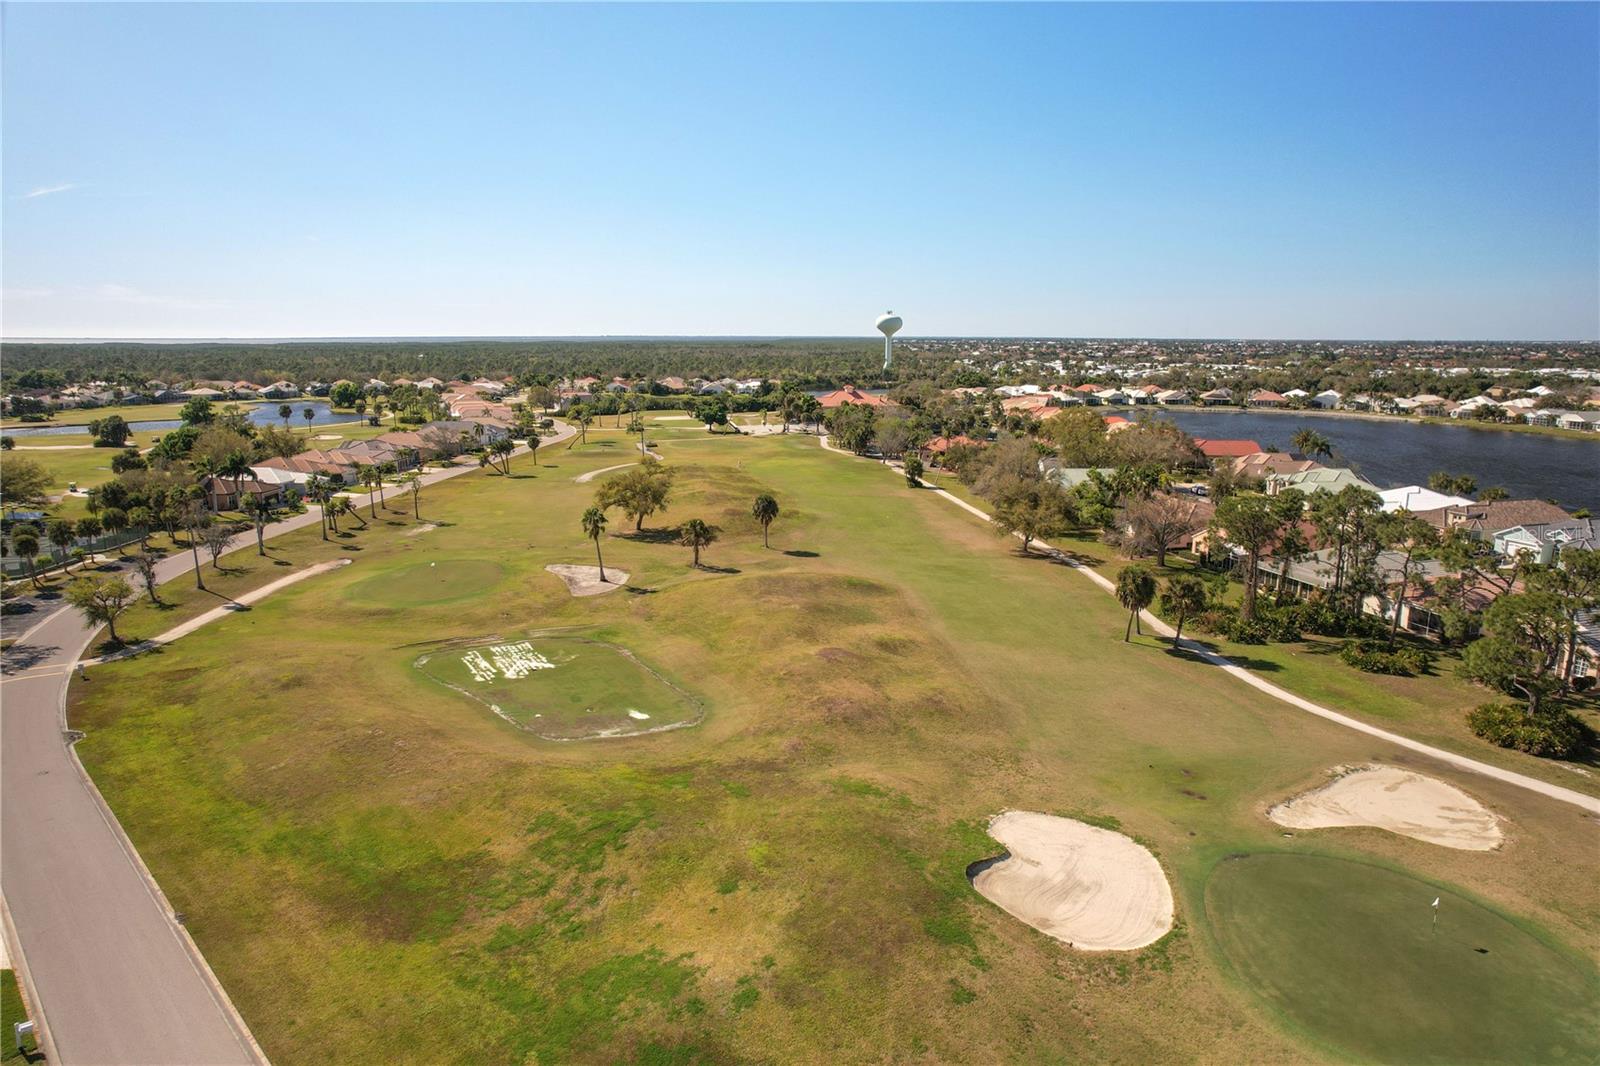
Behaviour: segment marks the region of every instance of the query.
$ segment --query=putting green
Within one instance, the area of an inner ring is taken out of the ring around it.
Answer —
[[[435,563],[424,562],[378,573],[351,586],[346,595],[355,602],[390,607],[412,607],[454,602],[479,596],[496,586],[504,575],[504,568],[498,563],[483,559],[460,558],[442,560]]]
[[[1600,1058],[1600,1033],[1593,1008],[1600,990],[1595,973],[1486,907],[1407,875],[1360,863],[1318,856],[1268,853],[1226,859],[1213,871],[1206,888],[1206,914],[1226,957],[1243,981],[1300,1029],[1349,1055],[1387,1063],[1590,1063]],[[1440,899],[1436,931],[1431,902]]]
[[[506,720],[545,739],[566,740],[627,736],[696,724],[702,714],[698,703],[624,649],[602,642],[574,637],[538,637],[527,640],[508,640],[430,653],[417,659],[414,665],[429,677],[482,704]]]

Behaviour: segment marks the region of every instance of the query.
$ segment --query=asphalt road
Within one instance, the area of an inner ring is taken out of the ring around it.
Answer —
[[[201,1066],[263,1063],[265,1057],[80,764],[65,731],[65,701],[72,668],[95,636],[75,611],[57,607],[52,614],[28,616],[17,644],[5,652],[0,697],[0,891],[6,906],[14,965],[25,984],[50,1062],[74,1064],[195,1064]],[[187,577],[192,565],[189,553],[180,551],[157,567],[161,582]],[[315,509],[268,526],[267,537],[277,536],[321,521]],[[464,465],[424,475],[429,484],[478,469]],[[256,536],[252,530],[236,537],[227,550],[253,550]],[[566,441],[572,431],[563,425],[542,447]],[[94,685],[97,669],[89,669],[87,684]]]

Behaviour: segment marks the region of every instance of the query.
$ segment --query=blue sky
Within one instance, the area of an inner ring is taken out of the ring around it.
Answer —
[[[1600,5],[1300,5],[418,6],[5,4],[3,92],[4,332],[6,336],[340,336],[345,335],[864,334],[885,307],[904,314],[907,334],[1595,339],[1600,333]]]

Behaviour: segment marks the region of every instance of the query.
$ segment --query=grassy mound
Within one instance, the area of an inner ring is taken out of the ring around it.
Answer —
[[[698,703],[632,654],[614,645],[576,637],[542,637],[531,640],[510,640],[432,653],[416,659],[416,667],[429,677],[485,705],[502,718],[545,739],[560,740],[623,736],[695,724],[702,714]]]
[[[505,571],[501,564],[487,559],[456,558],[416,564],[378,574],[351,586],[347,594],[353,601],[386,607],[413,607],[458,602],[479,596],[496,586],[503,578]]]
[[[1406,875],[1355,862],[1309,855],[1255,854],[1224,861],[1214,871],[1206,888],[1206,912],[1224,953],[1243,980],[1299,1028],[1357,1058],[1409,1063],[1590,1062],[1600,1055],[1600,1033],[1593,1024],[1592,1005],[1600,991],[1595,974],[1500,915],[1468,899]],[[1431,902],[1441,899],[1435,931]]]

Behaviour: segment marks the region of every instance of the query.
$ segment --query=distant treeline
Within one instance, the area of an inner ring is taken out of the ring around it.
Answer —
[[[438,377],[445,380],[512,376],[531,384],[589,375],[603,378],[779,378],[799,388],[831,388],[848,383],[864,386],[889,385],[915,372],[909,364],[886,378],[881,372],[882,344],[871,340],[712,340],[526,341],[304,341],[263,344],[0,343],[0,382],[6,387],[50,387],[99,379],[126,386],[148,381],[245,380],[263,385],[282,378],[294,382]],[[935,357],[916,361],[918,377],[948,366],[950,359]]]

